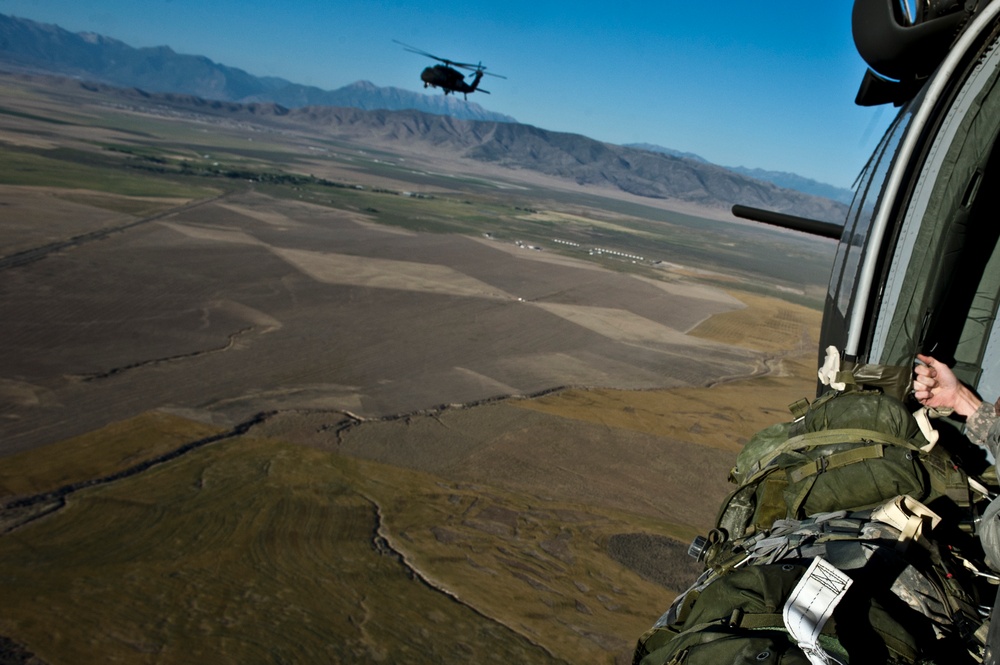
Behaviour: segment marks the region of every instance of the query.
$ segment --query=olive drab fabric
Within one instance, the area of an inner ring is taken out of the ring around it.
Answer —
[[[974,508],[966,477],[942,447],[931,445],[903,402],[878,391],[829,392],[812,404],[793,405],[794,420],[759,431],[744,447],[729,478],[738,486],[723,502],[715,528],[701,546],[692,548],[706,564],[702,575],[639,640],[634,655],[634,665],[692,665],[726,663],[913,663],[946,665],[981,662],[989,627],[978,607],[992,604],[996,590],[978,570],[986,570],[975,538],[958,527],[956,516]],[[817,563],[841,576],[845,585],[821,605],[798,606],[802,599],[819,595],[809,590]],[[805,629],[796,624],[806,618]]]
[[[798,519],[814,514],[837,510],[870,508],[902,494],[926,503],[944,494],[955,495],[964,503],[968,502],[967,480],[940,448],[925,450],[929,444],[908,409],[900,400],[879,392],[859,391],[826,394],[793,421],[773,426],[755,434],[738,456],[729,478],[739,486],[723,503],[709,553],[709,565],[735,542],[768,527],[779,519]]]
[[[803,571],[803,566],[780,565],[776,566],[751,566],[732,573],[705,588],[685,614],[679,626],[659,625],[643,636],[637,654],[636,663],[684,663],[688,665],[706,665],[754,663],[783,663],[808,665],[808,661],[784,630],[781,614],[785,600]]]

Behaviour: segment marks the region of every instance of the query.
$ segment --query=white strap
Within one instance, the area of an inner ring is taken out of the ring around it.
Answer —
[[[829,386],[835,390],[842,391],[846,389],[846,383],[835,381],[840,371],[840,355],[836,347],[831,345],[826,348],[826,356],[823,365],[819,368],[818,377],[821,383]]]
[[[980,482],[974,478],[968,476],[968,483],[969,487],[986,498],[992,498],[992,495],[989,489]]]
[[[930,452],[936,444],[940,435],[930,422],[929,415],[927,407],[920,407],[913,415],[921,432],[929,443],[920,449],[924,452]]]
[[[924,535],[924,527],[929,526],[928,531],[933,530],[940,523],[941,519],[936,513],[915,499],[907,495],[900,495],[873,509],[871,516],[872,520],[888,524],[900,531],[896,548],[903,551],[911,541],[919,541]]]
[[[844,573],[820,557],[816,556],[790,595],[783,609],[783,622],[790,635],[794,638],[812,665],[830,665],[839,664],[838,660],[823,650],[817,640],[824,626],[854,581]]]

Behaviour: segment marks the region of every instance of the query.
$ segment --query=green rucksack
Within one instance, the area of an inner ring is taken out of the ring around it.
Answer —
[[[974,601],[959,581],[964,575],[956,560],[946,560],[936,544],[922,537],[903,552],[899,546],[901,530],[872,518],[871,511],[853,512],[839,511],[800,521],[784,520],[750,546],[738,566],[720,571],[709,568],[638,641],[633,665],[703,665],[761,663],[805,664],[810,662],[951,665],[975,662],[983,650],[987,625],[979,618]],[[829,617],[816,621],[818,634],[811,649],[826,658],[811,662],[789,628],[788,599],[812,594],[802,580],[816,558],[851,582],[840,598],[829,607]]]
[[[756,433],[740,452],[729,479],[739,486],[724,500],[706,550],[707,564],[713,566],[743,539],[768,528],[778,519],[801,519],[809,515],[839,510],[863,510],[904,494],[927,504],[943,497],[961,506],[970,504],[967,478],[940,447],[931,448],[906,406],[898,399],[878,392],[856,391],[827,394],[801,411],[798,419],[770,427]]]
[[[942,448],[931,445],[902,401],[875,391],[829,392],[809,406],[807,402],[794,409],[795,420],[758,431],[739,454],[729,479],[739,486],[724,501],[710,536],[692,545],[692,553],[707,564],[704,574],[639,641],[634,658],[635,665],[714,665],[718,663],[802,663],[819,662],[948,664],[974,662],[983,649],[987,627],[976,609],[983,584],[973,572],[982,559],[974,538],[961,539],[955,511],[930,539],[926,536],[941,519],[922,504],[970,507],[968,479]],[[824,570],[837,571],[853,581],[812,643],[815,660],[811,662],[781,616],[790,595],[798,597],[800,585],[813,580],[806,568],[822,561]]]
[[[809,661],[784,630],[781,614],[786,598],[801,576],[803,566],[752,566],[736,571],[708,586],[693,599],[694,592],[689,591],[685,599],[687,603],[672,621],[665,616],[639,640],[634,659],[634,665],[670,664],[701,665],[779,663],[794,665],[808,665]]]

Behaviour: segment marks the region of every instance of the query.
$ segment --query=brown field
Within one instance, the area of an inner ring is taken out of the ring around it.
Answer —
[[[225,205],[211,202],[4,273],[0,291],[6,315],[0,325],[6,376],[0,400],[13,413],[0,423],[3,447],[8,453],[67,437],[156,408],[195,409],[211,422],[233,424],[261,411],[289,408],[349,410],[363,416],[379,416],[511,394],[528,394],[564,385],[640,388],[706,384],[759,371],[763,356],[753,350],[683,333],[707,318],[743,306],[735,298],[705,297],[704,290],[662,289],[645,280],[589,266],[526,260],[485,243],[458,236],[404,234],[357,222],[354,216],[309,204],[285,202],[251,192],[228,195]]]
[[[814,392],[818,311],[774,296],[786,286],[744,274],[620,265],[559,251],[519,249],[512,240],[542,224],[627,233],[648,243],[659,227],[618,212],[536,198],[531,215],[499,194],[433,187],[433,201],[359,190],[251,183],[121,168],[135,154],[176,161],[195,154],[294,173],[309,136],[198,122],[108,106],[67,84],[0,77],[9,113],[0,114],[0,150],[19,165],[66,166],[50,173],[0,167],[0,210],[4,216],[0,290],[0,662],[135,662],[629,662],[633,642],[698,572],[683,554],[691,537],[711,527],[735,454],[754,431],[787,418],[786,404]],[[328,173],[347,173],[368,187],[407,186],[399,177],[337,161],[324,163]],[[250,137],[262,152],[239,152]]]

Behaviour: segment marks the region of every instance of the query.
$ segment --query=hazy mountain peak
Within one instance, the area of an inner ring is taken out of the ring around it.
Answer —
[[[710,163],[709,161],[694,153],[680,151],[654,144],[646,143],[632,143],[624,145],[626,147],[655,152],[681,158],[690,159],[704,163]]]
[[[738,166],[736,167],[724,167],[730,170],[760,180],[772,183],[782,187],[823,197],[849,205],[853,198],[853,190],[841,188],[792,173]]]
[[[849,189],[841,188],[792,173],[737,166],[723,166],[722,168],[762,181],[776,185],[780,187],[812,195],[830,199],[846,205],[850,204],[853,198],[853,192]],[[627,147],[649,151],[693,160],[708,164],[712,163],[694,153],[679,151],[650,143],[633,143],[625,145]]]

